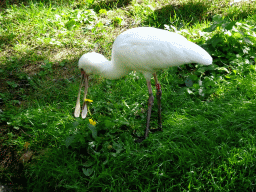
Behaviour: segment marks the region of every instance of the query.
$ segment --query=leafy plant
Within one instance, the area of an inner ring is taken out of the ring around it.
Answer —
[[[41,68],[44,69],[37,74],[40,76],[44,76],[45,75],[53,72],[53,68],[51,67],[53,67],[53,63],[46,60],[44,65],[41,65]]]
[[[210,51],[214,56],[218,55],[217,60],[218,65],[222,66],[224,65],[220,63],[226,63],[231,62],[235,65],[235,58],[239,58],[242,60],[237,60],[236,65],[240,65],[245,62],[248,64],[253,64],[254,60],[247,60],[252,56],[254,57],[252,53],[254,53],[255,49],[253,45],[256,41],[255,34],[256,34],[253,30],[253,27],[247,24],[233,21],[228,21],[228,19],[220,16],[221,15],[217,15],[213,17],[213,24],[209,27],[203,30],[206,32],[214,32],[213,37],[205,42],[211,47]],[[236,67],[232,68],[236,70]]]
[[[12,81],[6,81],[8,85],[9,85],[13,88],[15,88],[19,85],[18,84]]]
[[[121,25],[122,21],[123,20],[119,17],[115,17],[113,20],[113,25],[116,26]]]
[[[64,15],[64,18],[66,18],[69,20],[65,23],[65,27],[69,30],[76,26],[80,26],[82,24],[90,24],[94,23],[96,19],[97,19],[96,14],[93,10],[82,10],[84,11],[78,10],[72,10],[74,11],[70,12],[66,15]]]

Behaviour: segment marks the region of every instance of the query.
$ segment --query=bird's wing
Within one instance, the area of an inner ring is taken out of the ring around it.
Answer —
[[[152,28],[135,28],[127,31],[118,36],[114,43],[112,53],[112,61],[117,65],[121,67],[126,67],[133,70],[144,72],[153,72],[158,69],[190,63],[204,63],[203,59],[205,55],[210,57],[208,53],[203,49],[197,45],[189,41],[181,35],[163,30]]]

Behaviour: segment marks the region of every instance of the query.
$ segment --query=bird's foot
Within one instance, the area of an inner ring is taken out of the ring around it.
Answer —
[[[134,138],[135,136],[137,139],[135,141],[136,143],[140,143],[147,138],[144,136],[140,137],[135,134],[134,135],[134,131],[132,134]],[[162,126],[157,127],[159,128],[153,129],[149,129],[150,132],[154,133],[158,131],[163,131]]]
[[[148,129],[151,130],[149,131],[153,133],[159,131],[163,131],[162,127],[158,127],[157,129]]]
[[[138,138],[134,141],[137,143],[140,143],[145,140],[145,137],[136,137]]]
[[[136,143],[140,143],[147,138],[144,137],[146,136],[137,136],[133,131],[132,136],[138,139],[135,140]]]

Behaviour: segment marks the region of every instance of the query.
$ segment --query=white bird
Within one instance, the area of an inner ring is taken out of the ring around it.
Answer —
[[[97,74],[109,79],[117,79],[122,77],[133,71],[137,71],[143,73],[146,79],[149,94],[147,120],[144,138],[138,141],[141,141],[147,137],[149,133],[149,125],[152,107],[154,99],[152,92],[151,84],[150,80],[153,74],[157,91],[156,95],[158,102],[158,120],[159,130],[162,130],[161,115],[161,88],[156,76],[156,71],[160,69],[191,63],[197,63],[205,65],[209,65],[212,64],[212,57],[202,48],[194,43],[189,41],[183,36],[173,32],[150,27],[139,27],[137,28],[129,29],[118,36],[114,42],[112,50],[112,58],[109,62],[103,55],[93,52],[84,54],[80,59],[78,65],[81,70],[82,77],[74,114],[75,117],[79,117],[81,109],[80,106],[80,95],[83,84],[85,85],[84,101],[86,99],[88,84],[88,75]],[[87,110],[86,102],[84,102],[82,110],[82,118],[86,118]]]

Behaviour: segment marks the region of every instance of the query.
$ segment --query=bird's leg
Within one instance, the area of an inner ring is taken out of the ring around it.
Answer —
[[[147,80],[147,84],[149,93],[148,106],[147,120],[146,124],[145,135],[144,134],[145,139],[148,137],[149,131],[150,120],[152,107],[153,105],[154,99],[152,91],[151,84],[150,80]]]
[[[153,105],[154,99],[152,91],[151,84],[150,80],[147,80],[147,84],[149,93],[148,105],[148,109],[147,118],[146,127],[144,137],[140,137],[136,140],[134,141],[139,143],[141,142],[148,137],[149,131],[150,120],[152,107]]]
[[[155,72],[153,75],[155,80],[155,84],[157,92],[156,94],[158,106],[158,130],[162,131],[162,127],[161,112],[161,97],[162,93],[160,83],[159,83]]]

